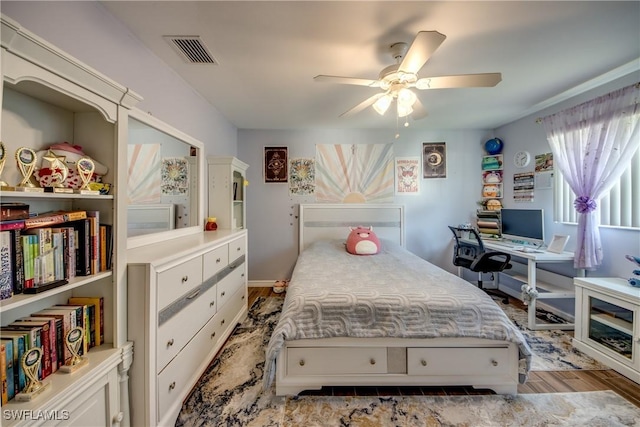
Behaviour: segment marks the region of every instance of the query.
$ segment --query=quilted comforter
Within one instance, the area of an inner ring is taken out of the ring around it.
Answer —
[[[500,307],[486,293],[464,280],[424,260],[394,243],[382,241],[382,251],[378,255],[363,256],[347,254],[343,240],[318,241],[303,251],[298,258],[287,292],[280,319],[272,334],[266,353],[264,387],[269,388],[275,375],[275,361],[286,340],[310,339],[340,337],[389,337],[412,338],[469,337],[516,342],[520,349],[519,382],[526,381],[531,362],[531,350],[520,330],[516,328]]]

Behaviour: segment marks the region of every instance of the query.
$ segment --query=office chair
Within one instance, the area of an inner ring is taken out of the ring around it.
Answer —
[[[478,273],[478,287],[483,290],[489,295],[501,298],[503,303],[508,304],[509,295],[497,289],[483,289],[482,273],[496,273],[512,267],[510,263],[511,255],[500,251],[486,251],[481,238],[477,231],[478,230],[465,228],[448,226],[454,235],[455,241],[453,256],[453,265],[465,268]],[[462,236],[467,233],[469,236]]]

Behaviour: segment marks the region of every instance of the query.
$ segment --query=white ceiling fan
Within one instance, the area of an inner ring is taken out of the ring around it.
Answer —
[[[394,43],[389,47],[396,64],[386,67],[381,71],[377,80],[371,80],[358,78],[323,75],[314,76],[314,81],[343,84],[367,86],[384,90],[372,96],[341,115],[348,116],[359,112],[372,105],[379,114],[383,115],[394,100],[396,101],[397,117],[406,117],[410,115],[415,120],[426,117],[427,113],[422,103],[418,100],[413,88],[420,90],[471,87],[493,87],[501,81],[501,73],[469,74],[419,78],[418,73],[437,48],[442,44],[446,36],[436,31],[419,31],[409,48],[405,42]]]

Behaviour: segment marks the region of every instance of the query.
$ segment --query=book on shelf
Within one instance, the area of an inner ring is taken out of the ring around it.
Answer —
[[[57,307],[66,308],[72,310],[75,314],[75,325],[72,327],[81,327],[85,333],[82,346],[81,345],[79,355],[87,354],[89,346],[89,340],[88,340],[90,332],[89,323],[89,313],[85,305],[67,304],[57,304],[53,307]]]
[[[75,256],[76,262],[76,276],[86,276],[91,275],[91,261],[90,224],[87,218],[67,223],[75,229],[76,252]]]
[[[25,219],[29,218],[29,205],[23,203],[17,202],[4,202],[0,204],[0,221]]]
[[[112,235],[112,226],[109,224],[100,224],[100,271],[107,271],[111,269],[112,250],[113,246]]]
[[[43,332],[47,332],[49,336],[48,338],[50,359],[51,361],[51,373],[55,373],[58,369],[58,350],[57,319],[54,317],[48,317],[30,316],[19,319],[20,322],[32,322],[43,327]]]
[[[23,254],[24,274],[25,277],[24,282],[24,289],[30,288],[34,287],[35,275],[35,270],[34,266],[35,258],[35,254],[37,242],[37,236],[33,235],[21,235],[22,243]]]
[[[22,220],[12,220],[0,221],[0,231],[10,230],[17,229],[21,229],[25,228],[25,220],[20,219]]]
[[[0,231],[0,300],[11,298],[13,295],[13,269],[11,252],[12,254],[12,239],[10,231]]]
[[[54,234],[61,234],[62,238],[62,245],[63,279],[70,280],[76,276],[76,253],[75,232],[73,227],[60,227],[51,229]]]
[[[59,364],[62,365],[70,361],[72,356],[70,351],[64,342],[69,331],[75,326],[76,318],[75,310],[70,310],[63,307],[55,307],[55,306],[30,314],[34,317],[53,317],[60,321],[60,326],[56,323],[57,332],[62,331],[56,335],[62,337],[62,344],[58,350],[58,356]]]
[[[52,212],[44,213],[25,219],[25,228],[30,229],[28,228],[48,227],[71,221],[87,218],[87,214],[86,211],[58,211]]]
[[[6,403],[15,396],[14,372],[13,353],[13,342],[9,340],[0,340],[0,358],[3,358],[0,362],[0,368],[2,371],[2,400],[3,404]],[[5,394],[6,396],[6,402],[5,399]]]
[[[13,229],[9,231],[12,238],[12,255],[13,277],[13,293],[18,294],[23,293],[25,282],[24,260],[22,242],[22,229]]]
[[[42,227],[44,228],[25,229],[23,233],[37,236],[37,251],[34,258],[34,287],[51,282],[55,281],[55,273],[53,244],[52,229],[48,227]]]
[[[1,401],[2,405],[8,403],[8,386],[7,375],[6,350],[6,346],[4,342],[0,342],[0,377],[1,397]]]
[[[27,378],[21,362],[24,353],[28,350],[26,333],[23,331],[11,331],[0,329],[0,339],[5,340],[10,340],[13,342],[14,372],[14,381],[15,393],[18,393],[26,387],[26,382]]]
[[[100,237],[99,233],[100,223],[100,212],[96,210],[86,212],[90,227],[90,242],[91,270],[91,274],[97,274],[100,270]]]
[[[90,316],[90,320],[93,324],[89,327],[95,331],[94,337],[95,345],[98,346],[104,343],[104,297],[71,297],[68,301],[69,304],[75,304],[80,305],[93,306],[94,315]]]
[[[30,322],[16,321],[9,324],[6,328],[8,330],[26,331],[28,339],[28,349],[39,347],[42,351],[42,360],[40,368],[40,374],[39,379],[43,379],[47,377],[51,374],[51,358],[49,336],[49,322],[45,321],[39,323],[37,322]]]

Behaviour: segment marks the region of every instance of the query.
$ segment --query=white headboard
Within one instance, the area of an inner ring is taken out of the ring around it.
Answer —
[[[404,247],[404,209],[403,205],[383,204],[300,204],[299,213],[299,252],[303,251],[306,247],[317,240],[334,239],[346,239],[350,227],[365,226],[372,226],[374,231],[379,238],[390,240]]]

